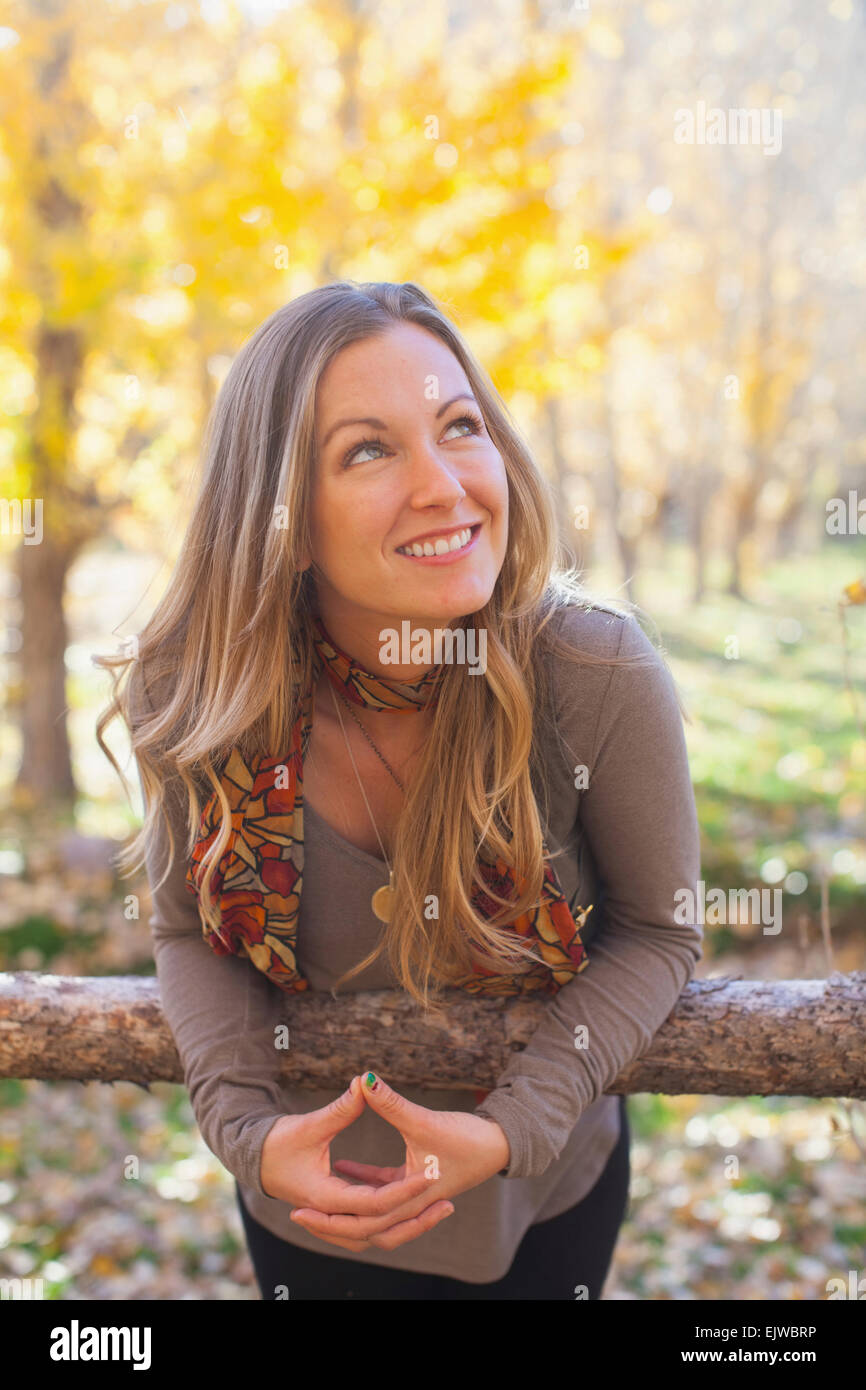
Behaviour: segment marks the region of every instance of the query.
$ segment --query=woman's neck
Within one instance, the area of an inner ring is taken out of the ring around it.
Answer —
[[[350,622],[338,614],[326,614],[319,610],[320,621],[336,645],[372,675],[403,684],[417,684],[429,672],[437,668],[436,653],[442,643],[435,638],[447,628],[459,623],[460,619],[442,620],[438,624],[432,619],[396,618],[389,615],[371,616],[368,622]]]

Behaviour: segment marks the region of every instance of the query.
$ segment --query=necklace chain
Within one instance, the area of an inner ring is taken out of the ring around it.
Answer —
[[[389,876],[389,882],[375,891],[372,897],[371,905],[374,912],[381,921],[386,922],[390,921],[394,909],[395,893],[394,873],[387,855],[361,779],[336,697],[333,684],[328,680],[328,685],[343,734],[349,756],[376,835]],[[405,793],[405,788],[369,735],[342,691],[337,690],[341,700],[345,703],[365,738],[378,756],[401,791]]]
[[[405,795],[405,787],[375,744],[342,691],[336,691],[340,698],[347,707],[368,743],[384,765],[399,788]]]
[[[378,840],[384,861],[389,872],[389,887],[393,890],[393,872],[387,855],[360,776],[348,739],[340,710],[336,700],[333,686],[329,681],[329,687],[341,727],[349,756],[372,823]],[[374,911],[376,896],[374,894]]]

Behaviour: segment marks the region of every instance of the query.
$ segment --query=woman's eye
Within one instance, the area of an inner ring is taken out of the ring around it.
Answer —
[[[468,435],[481,434],[481,421],[475,416],[467,414],[453,421],[448,427],[449,430],[459,425],[466,425],[468,428]]]
[[[387,450],[387,444],[379,436],[363,440],[351,448],[344,458],[342,467],[349,467],[360,461],[358,455],[369,449]],[[466,414],[451,422],[446,428],[446,433],[458,426],[467,426],[467,433],[461,437],[468,437],[481,434],[483,428],[481,420],[477,416]]]
[[[356,446],[350,451],[345,460],[346,464],[353,463],[358,461],[358,455],[368,449],[385,448],[381,441],[375,440],[367,440]]]

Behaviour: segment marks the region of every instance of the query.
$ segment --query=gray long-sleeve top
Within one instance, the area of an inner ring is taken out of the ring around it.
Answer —
[[[206,1144],[238,1181],[244,1202],[255,1219],[285,1241],[326,1255],[483,1283],[503,1277],[529,1224],[552,1218],[579,1202],[595,1184],[620,1134],[618,1099],[604,1090],[629,1063],[646,1051],[701,958],[701,923],[680,923],[678,890],[695,891],[700,869],[699,833],[680,710],[667,666],[634,618],[596,604],[592,609],[569,607],[551,621],[578,647],[606,656],[645,652],[648,663],[617,667],[557,661],[551,675],[554,722],[539,718],[536,732],[550,790],[545,836],[561,885],[573,912],[594,903],[582,933],[590,964],[546,1003],[544,1017],[524,1051],[517,1053],[480,1104],[471,1093],[401,1087],[406,1098],[432,1109],[473,1111],[498,1121],[507,1136],[511,1156],[506,1170],[454,1198],[455,1213],[431,1230],[394,1250],[350,1251],[323,1241],[289,1221],[290,1205],[268,1196],[260,1183],[263,1140],[280,1114],[306,1112],[332,1102],[343,1089],[301,1090],[281,1081],[274,1029],[288,1018],[289,997],[244,957],[217,956],[204,941],[195,898],[186,887],[185,813],[176,797],[167,800],[178,854],[167,879],[152,895],[151,931],[163,1007],[179,1053],[194,1113]],[[350,844],[305,804],[304,879],[298,928],[298,965],[313,990],[326,990],[377,943],[381,926],[371,909],[371,895],[387,876],[382,861]],[[331,1143],[331,1157],[398,1166],[405,1159],[399,1134],[369,1108]],[[340,990],[400,988],[382,957]],[[169,845],[163,825],[146,863],[151,889],[164,868]],[[586,789],[575,787],[577,767],[589,771]]]

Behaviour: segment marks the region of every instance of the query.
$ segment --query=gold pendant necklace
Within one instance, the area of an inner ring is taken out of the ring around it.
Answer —
[[[389,862],[358,771],[332,685],[329,680],[328,685],[337,715],[340,722],[350,759],[381,849],[389,874],[389,883],[381,886],[372,894],[371,905],[372,909],[377,918],[384,923],[390,921],[394,903],[395,892],[394,873]],[[405,789],[358,720],[363,733],[401,790]]]
[[[390,920],[393,907],[394,893],[394,872],[389,868],[389,883],[380,887],[374,892],[371,902],[372,909],[375,914],[382,922],[386,923]]]

